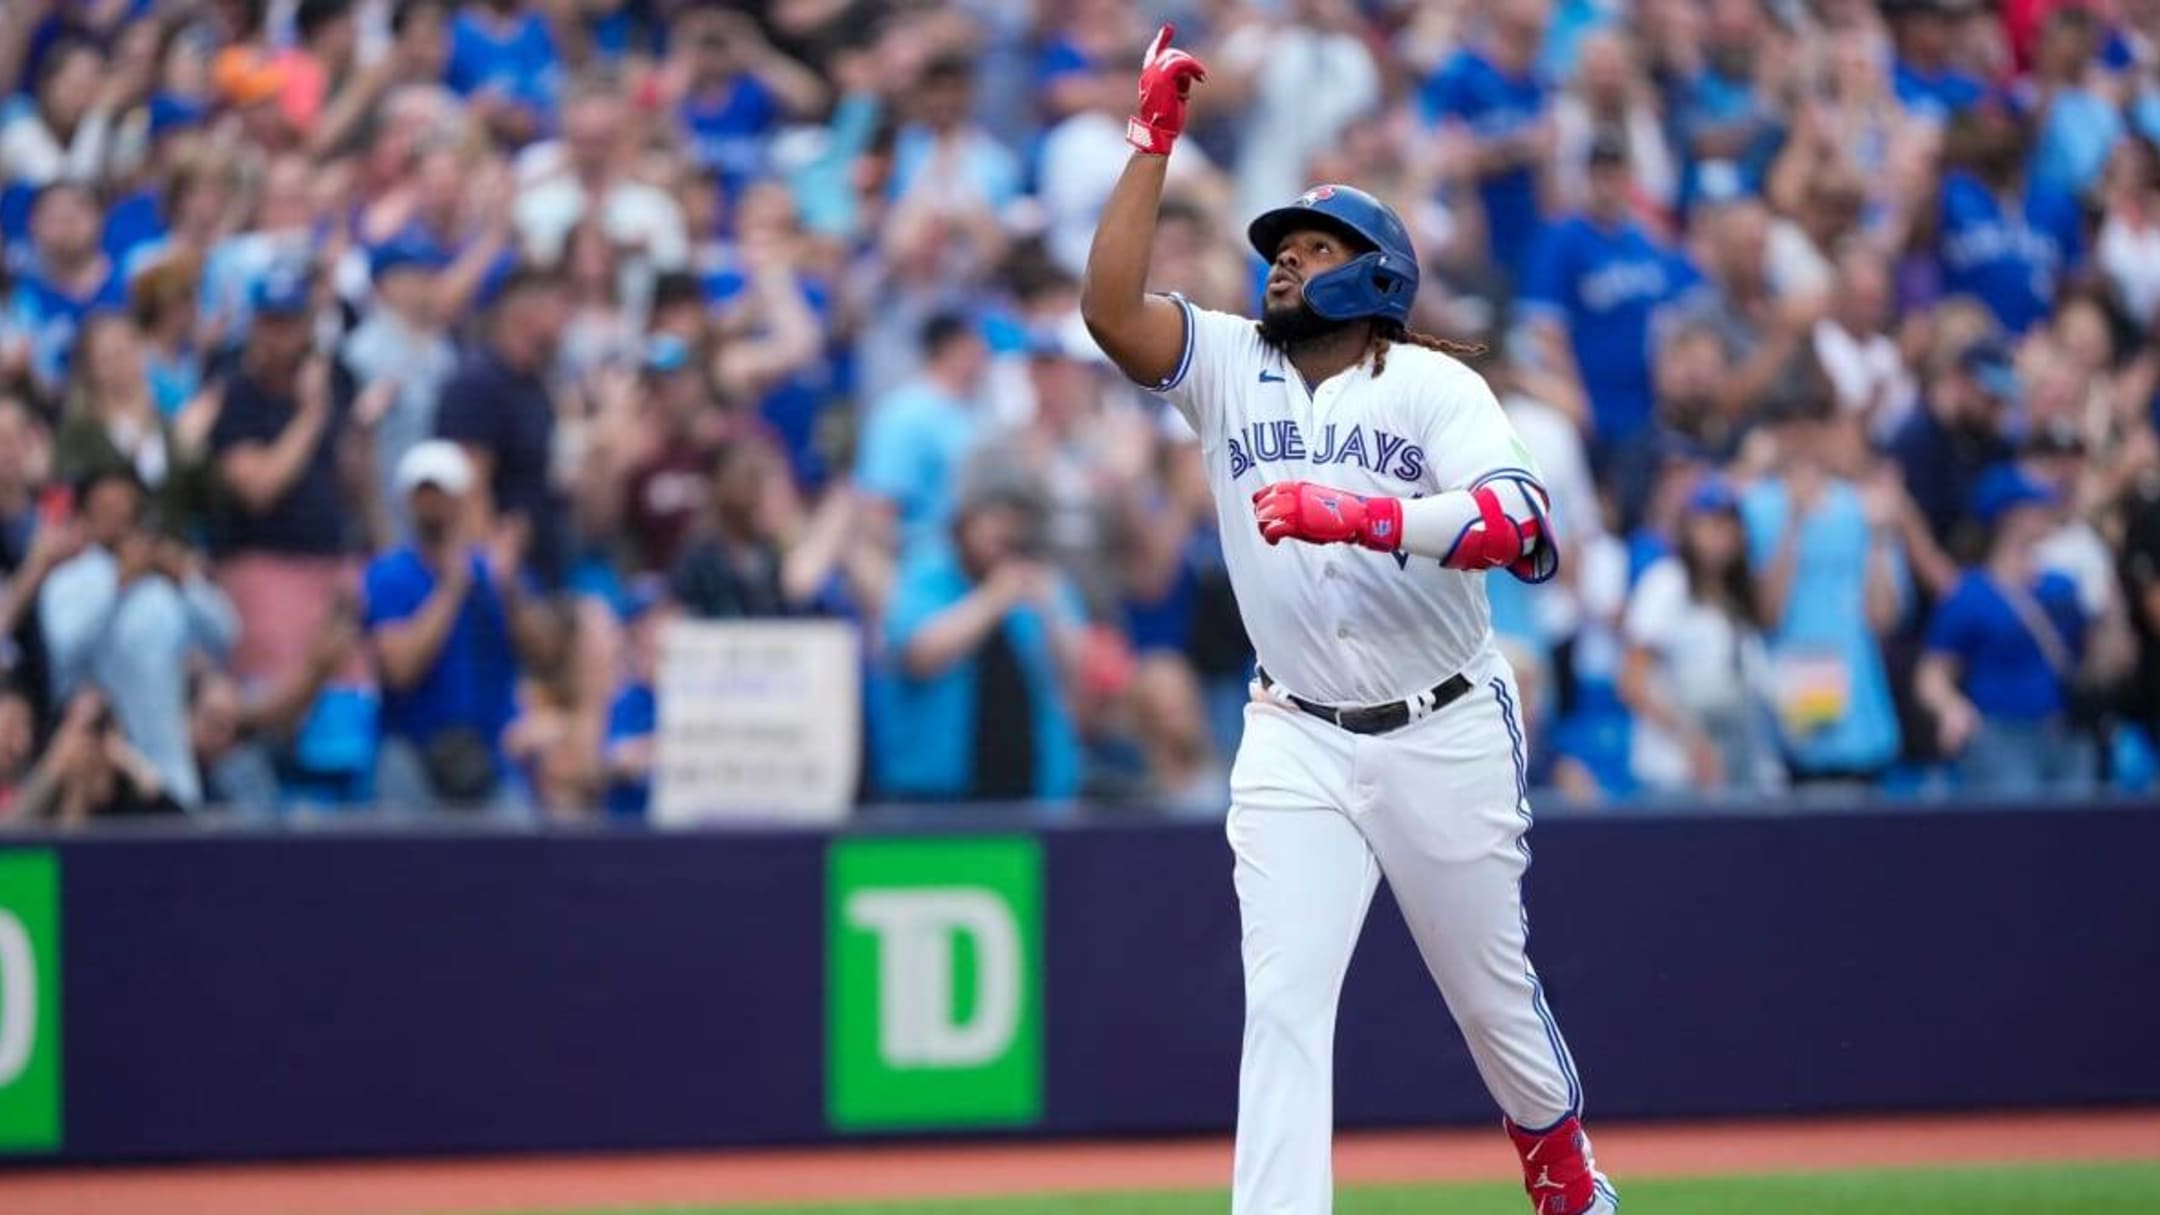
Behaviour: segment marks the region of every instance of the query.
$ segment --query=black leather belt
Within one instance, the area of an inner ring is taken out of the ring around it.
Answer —
[[[1384,734],[1402,728],[1414,720],[1445,707],[1471,690],[1472,683],[1465,675],[1458,673],[1416,698],[1426,706],[1420,711],[1413,711],[1413,701],[1407,700],[1367,707],[1342,707],[1319,704],[1286,692],[1287,699],[1297,708],[1349,732],[1362,735]],[[1274,687],[1274,682],[1263,669],[1258,675],[1263,687]]]

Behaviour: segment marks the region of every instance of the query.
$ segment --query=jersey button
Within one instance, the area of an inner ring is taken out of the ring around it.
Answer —
[[[1351,635],[1351,629],[1346,625],[1337,627],[1336,636],[1340,639],[1347,640]]]
[[[1323,568],[1323,573],[1326,578],[1333,579],[1338,577],[1338,567],[1332,563],[1326,563]]]

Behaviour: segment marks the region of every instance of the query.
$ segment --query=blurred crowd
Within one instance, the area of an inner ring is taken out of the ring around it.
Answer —
[[[1489,578],[1497,627],[1530,697],[1538,782],[1584,800],[1837,786],[2015,795],[2148,785],[2160,686],[2160,0],[1204,0],[466,0],[9,0],[0,7],[0,658],[0,817],[19,820],[231,808],[444,807],[516,817],[644,814],[655,754],[657,640],[671,621],[818,616],[857,621],[865,644],[865,801],[1094,800],[1220,813],[1252,661],[1225,578],[1199,445],[1172,412],[1110,369],[1076,320],[1077,287],[1099,208],[1129,155],[1122,136],[1141,49],[1163,19],[1207,65],[1154,239],[1152,286],[1250,314],[1264,267],[1242,241],[1245,220],[1322,179],[1364,185],[1405,213],[1428,269],[1415,327],[1470,341],[1549,485],[1566,555],[1550,585]]]

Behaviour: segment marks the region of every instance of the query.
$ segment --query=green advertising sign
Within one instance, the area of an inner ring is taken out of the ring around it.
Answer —
[[[828,955],[827,1112],[835,1130],[922,1129],[1028,1124],[1041,1117],[1041,857],[1036,841],[1021,837],[840,840],[828,851]]]
[[[0,851],[0,1152],[52,1152],[60,1146],[60,1080],[58,862],[52,851]]]

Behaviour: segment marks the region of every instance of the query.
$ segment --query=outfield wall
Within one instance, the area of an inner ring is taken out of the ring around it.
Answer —
[[[0,846],[0,1143],[14,1160],[220,1158],[749,1144],[956,1131],[1038,1134],[1221,1130],[1232,1120],[1240,1010],[1237,922],[1219,825],[1068,826],[986,836],[940,832],[456,835],[238,834],[10,839]],[[1531,889],[1534,956],[1585,1076],[1592,1112],[1605,1118],[2160,1102],[2160,1049],[2150,1032],[2160,1000],[2160,813],[2135,808],[1554,819],[1538,826]],[[1381,899],[1343,1000],[1338,1110],[1345,1124],[1479,1122],[1495,1116],[1393,909]]]

